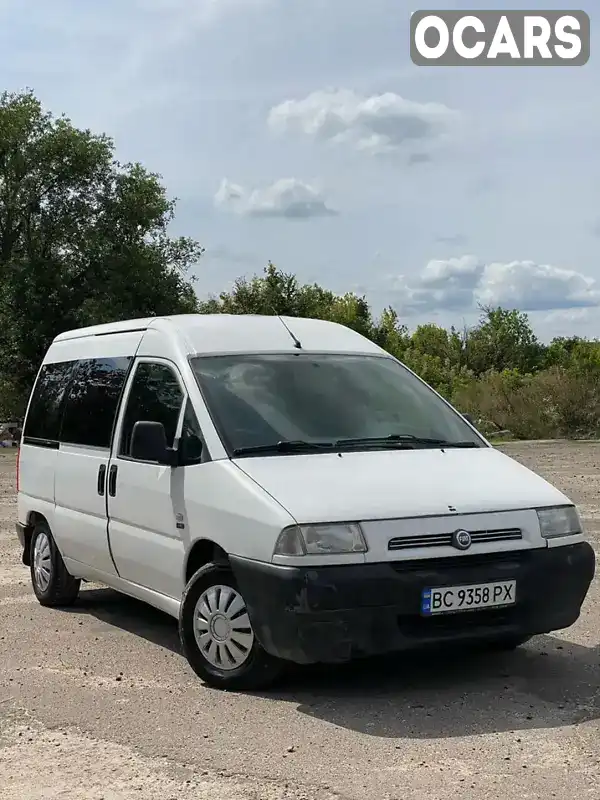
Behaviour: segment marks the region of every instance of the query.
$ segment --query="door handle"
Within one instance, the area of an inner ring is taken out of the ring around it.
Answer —
[[[107,464],[101,464],[99,468],[97,480],[97,489],[99,495],[104,495],[105,491],[106,466]]]
[[[110,468],[109,474],[108,487],[109,495],[113,498],[116,494],[116,483],[118,466],[113,464]]]

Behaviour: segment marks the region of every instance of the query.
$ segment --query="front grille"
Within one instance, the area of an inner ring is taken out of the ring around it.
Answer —
[[[389,562],[390,567],[396,572],[408,575],[415,572],[430,572],[438,570],[445,570],[449,577],[456,572],[463,572],[465,568],[474,569],[501,566],[519,569],[528,565],[531,559],[533,550],[520,550],[516,551],[506,551],[483,553],[475,553],[471,552],[449,557],[434,557],[394,561]],[[472,583],[477,583],[476,578]]]
[[[447,547],[452,546],[453,532],[448,533],[409,535],[393,538],[388,543],[388,550],[393,551],[408,549],[420,549],[436,547]],[[469,531],[472,539],[472,544],[478,544],[522,540],[522,531],[516,527],[510,529]]]

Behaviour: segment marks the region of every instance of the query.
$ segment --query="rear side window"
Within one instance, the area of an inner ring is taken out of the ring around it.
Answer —
[[[46,364],[42,367],[33,391],[23,433],[23,437],[54,442],[59,441],[62,414],[69,384],[76,361]]]
[[[177,378],[173,370],[164,364],[142,362],[138,364],[130,389],[123,424],[119,455],[129,456],[132,430],[136,422],[141,421],[161,422],[164,426],[169,447],[173,446],[176,431],[184,396]]]
[[[110,448],[113,430],[119,402],[131,362],[130,357],[81,360],[75,370],[66,402],[60,440],[65,443],[106,448]]]

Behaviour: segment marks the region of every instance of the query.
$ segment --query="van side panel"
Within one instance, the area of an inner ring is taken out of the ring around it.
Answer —
[[[73,373],[65,394],[60,429],[57,441],[41,446],[39,442],[29,443],[26,420],[21,462],[21,490],[19,498],[19,517],[21,521],[28,521],[22,516],[34,511],[45,514],[60,552],[74,563],[88,564],[109,574],[116,574],[108,543],[108,525],[105,490],[99,483],[99,471],[102,465],[107,469],[110,455],[110,435],[113,425],[104,398],[110,395],[110,388],[107,384],[108,367],[117,364],[123,374],[122,383],[126,381],[126,368],[132,363],[143,332],[138,331],[64,340],[53,343],[44,359],[44,366],[73,361]],[[115,418],[118,408],[114,389],[112,393]],[[81,399],[87,397],[90,392],[91,401],[87,407]],[[109,433],[99,439],[101,429]]]
[[[30,522],[32,513],[37,512],[46,518],[51,528],[54,524],[54,483],[56,463],[58,452],[58,448],[33,446],[21,442],[20,449],[20,464],[19,477],[20,489],[17,502],[17,517],[19,522],[26,525]]]
[[[56,467],[54,524],[51,530],[63,556],[93,567],[109,574],[116,575],[108,543],[106,500],[105,494],[100,494],[98,488],[98,479],[101,466],[106,470],[110,451],[99,449],[95,451],[90,448],[61,444],[61,448],[57,455]]]

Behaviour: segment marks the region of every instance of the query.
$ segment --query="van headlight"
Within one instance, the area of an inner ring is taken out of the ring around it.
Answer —
[[[540,526],[541,533],[544,538],[549,539],[580,534],[582,533],[582,526],[579,514],[575,506],[565,506],[537,509],[537,514]]]
[[[359,523],[334,523],[332,524],[318,524],[294,525],[284,529],[279,536],[274,551],[274,555],[291,556],[363,553],[367,551],[366,541]]]

